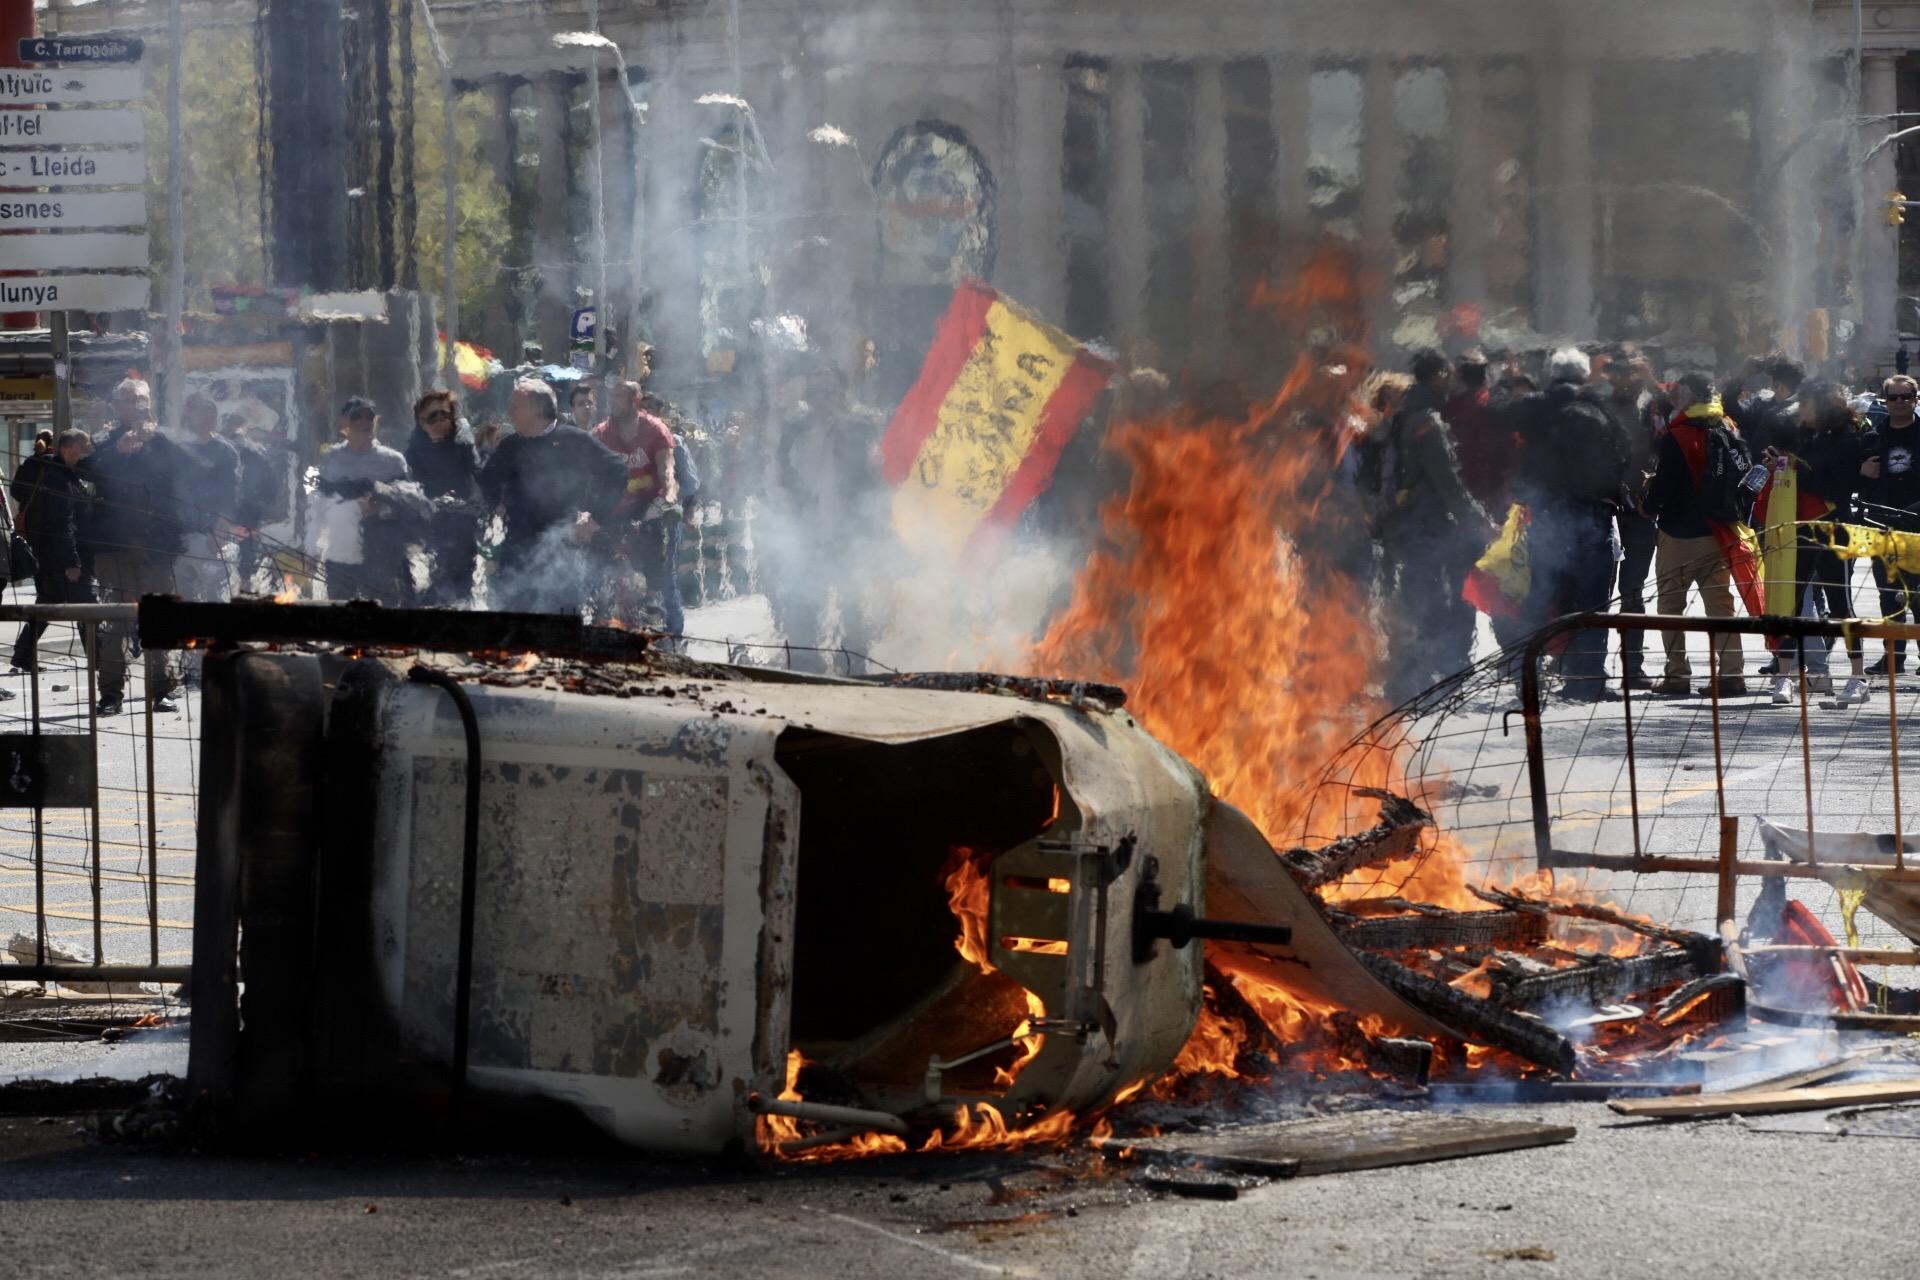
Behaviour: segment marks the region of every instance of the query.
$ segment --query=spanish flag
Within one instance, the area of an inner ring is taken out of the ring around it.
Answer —
[[[462,385],[472,390],[484,390],[488,385],[493,354],[485,348],[463,341],[455,341],[454,346],[454,364],[456,373]],[[436,369],[443,368],[446,360],[446,334],[438,333],[436,344]]]
[[[1006,530],[1033,499],[1047,488],[1061,453],[1113,373],[1114,366],[1088,352],[1072,338],[975,280],[961,283],[940,323],[918,378],[893,415],[881,442],[883,476],[895,489],[892,524],[910,546],[958,551],[977,548]]]

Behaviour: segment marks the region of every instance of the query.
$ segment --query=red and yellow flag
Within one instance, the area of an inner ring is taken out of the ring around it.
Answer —
[[[1115,370],[1111,364],[1090,354],[1073,339],[977,281],[961,283],[938,329],[918,378],[893,415],[881,443],[883,476],[895,489],[892,523],[909,545],[962,551],[1004,532],[1034,498],[1047,488],[1063,449]]]

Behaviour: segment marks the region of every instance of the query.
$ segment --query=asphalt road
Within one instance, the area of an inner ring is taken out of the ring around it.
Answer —
[[[1132,1182],[1132,1172],[1085,1155],[909,1157],[833,1168],[741,1171],[623,1159],[297,1155],[267,1160],[187,1156],[97,1142],[69,1121],[0,1120],[0,1246],[18,1275],[251,1277],[297,1270],[317,1276],[564,1276],[568,1277],[1014,1275],[1018,1276],[1311,1278],[1501,1276],[1848,1277],[1852,1280],[1908,1280],[1920,1245],[1920,1217],[1913,1214],[1911,1141],[1758,1132],[1741,1121],[1662,1126],[1620,1120],[1598,1104],[1470,1109],[1475,1113],[1575,1124],[1580,1133],[1566,1145],[1440,1163],[1267,1183],[1228,1204],[1155,1197]]]

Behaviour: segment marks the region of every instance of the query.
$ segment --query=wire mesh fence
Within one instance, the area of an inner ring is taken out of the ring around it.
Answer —
[[[181,697],[175,711],[153,706],[140,660],[129,664],[124,711],[99,715],[99,628],[116,624],[131,631],[135,610],[131,605],[0,605],[0,641],[18,647],[21,628],[45,625],[36,647],[12,649],[20,669],[0,678],[0,738],[9,775],[0,788],[0,933],[8,943],[0,962],[0,981],[55,981],[75,994],[131,994],[144,985],[169,987],[184,980],[190,955],[197,798],[197,728],[193,698]],[[167,655],[169,665],[192,655]]]
[[[1684,619],[1599,614],[1555,624],[1423,693],[1358,736],[1319,776],[1295,841],[1311,846],[1372,824],[1377,803],[1355,789],[1385,777],[1435,816],[1415,858],[1365,871],[1365,892],[1385,897],[1442,881],[1434,866],[1451,862],[1464,884],[1506,884],[1546,869],[1628,911],[1668,925],[1712,934],[1717,923],[1721,816],[1738,819],[1737,861],[1784,869],[1781,835],[1770,849],[1762,823],[1788,833],[1814,831],[1814,861],[1838,865],[1863,856],[1889,862],[1872,873],[1801,869],[1785,882],[1786,895],[1806,905],[1840,944],[1910,953],[1916,944],[1857,892],[1871,875],[1886,881],[1920,870],[1920,853],[1898,853],[1920,796],[1920,670],[1872,675],[1864,701],[1840,700],[1855,648],[1865,664],[1877,662],[1895,641],[1920,641],[1920,627],[1868,620],[1756,618],[1711,622],[1697,613]],[[1648,674],[1657,681],[1663,668],[1661,629],[1674,629],[1692,674],[1687,695],[1659,695],[1624,680],[1621,633],[1648,630]],[[1556,643],[1581,626],[1600,629],[1607,643],[1604,701],[1580,700],[1557,671]],[[1724,659],[1708,641],[1711,627],[1746,629],[1738,638],[1748,688],[1718,695],[1712,685]],[[1792,660],[1789,700],[1773,699],[1774,676],[1755,677],[1780,652],[1809,659],[1828,646],[1832,688]],[[1744,921],[1764,889],[1765,878],[1748,873],[1736,881],[1734,919]],[[1912,966],[1868,966],[1880,983],[1906,989],[1920,980]],[[1849,586],[1863,602],[1876,587],[1866,563],[1851,566]],[[1537,713],[1530,733],[1523,676],[1530,664],[1538,673]]]

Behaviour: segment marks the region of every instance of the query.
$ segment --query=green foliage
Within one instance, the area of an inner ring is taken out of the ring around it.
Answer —
[[[189,310],[209,309],[212,284],[264,284],[267,273],[261,230],[260,116],[251,29],[196,30],[188,40],[183,60],[182,143],[186,304]],[[460,294],[462,337],[477,333],[487,297],[507,258],[511,238],[507,193],[494,183],[490,152],[503,134],[485,93],[468,93],[457,99],[455,112],[456,214],[455,280]],[[415,247],[421,287],[438,299],[443,289],[445,157],[441,81],[424,30],[416,23],[414,130],[418,215]],[[149,158],[148,205],[157,302],[161,296],[172,233],[167,221],[167,145],[166,92],[170,61],[163,41],[148,44],[146,110]]]
[[[210,285],[231,283],[262,283],[266,277],[260,222],[259,106],[254,85],[251,32],[211,29],[192,33],[183,56],[181,120],[186,307],[203,311],[211,306]],[[149,43],[145,107],[149,162],[147,194],[157,305],[161,300],[173,231],[167,220],[168,148],[166,98],[171,59],[163,42]]]

